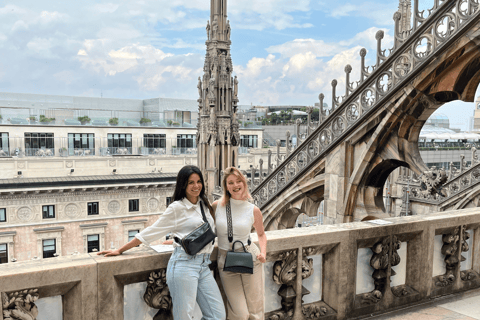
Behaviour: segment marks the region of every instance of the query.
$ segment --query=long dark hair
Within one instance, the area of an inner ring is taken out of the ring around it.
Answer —
[[[200,192],[199,198],[203,201],[208,208],[210,212],[213,219],[214,219],[214,212],[205,194],[205,185],[202,173],[197,166],[189,165],[185,166],[178,172],[176,180],[176,185],[175,190],[173,196],[173,201],[177,201],[181,200],[186,197],[186,190],[188,183],[189,177],[193,174],[197,174],[200,178],[202,184],[202,188]]]

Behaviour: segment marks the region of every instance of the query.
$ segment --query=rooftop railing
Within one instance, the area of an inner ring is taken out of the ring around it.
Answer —
[[[437,297],[453,294],[480,287],[480,212],[477,208],[426,215],[333,225],[290,229],[267,232],[268,244],[265,268],[265,293],[266,319],[344,319],[382,313],[426,302]],[[156,312],[165,317],[171,312],[171,301],[165,279],[165,270],[171,252],[158,253],[150,248],[140,247],[113,258],[100,257],[93,254],[81,254],[0,265],[0,289],[4,319],[23,319],[15,315],[29,311],[33,318],[63,319],[151,319]],[[213,272],[217,275],[214,257]]]

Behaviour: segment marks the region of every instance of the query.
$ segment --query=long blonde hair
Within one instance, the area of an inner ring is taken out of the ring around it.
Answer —
[[[251,200],[252,198],[250,193],[248,189],[247,180],[245,176],[241,173],[241,171],[234,167],[229,167],[224,170],[224,175],[221,183],[222,185],[223,191],[223,195],[221,199],[220,200],[221,206],[225,206],[227,202],[230,199],[231,195],[227,188],[227,182],[226,184],[227,179],[230,175],[234,175],[240,179],[244,186],[243,200]]]

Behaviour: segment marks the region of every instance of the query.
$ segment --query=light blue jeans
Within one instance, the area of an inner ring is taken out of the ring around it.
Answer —
[[[198,254],[194,256],[187,255],[180,247],[176,247],[168,263],[167,272],[167,282],[172,299],[173,307],[173,315],[175,320],[191,320],[193,315],[196,300],[201,310],[203,315],[202,319],[209,320],[224,320],[226,316],[224,304],[217,284],[209,268],[210,260],[210,254]]]

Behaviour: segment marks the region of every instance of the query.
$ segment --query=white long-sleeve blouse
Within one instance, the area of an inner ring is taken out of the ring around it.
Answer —
[[[207,220],[214,231],[215,231],[215,223],[207,206],[200,200],[196,204],[192,204],[187,198],[182,199],[182,200],[171,203],[165,211],[154,224],[146,228],[134,236],[143,243],[150,245],[151,242],[158,240],[170,233],[171,233],[173,237],[177,237],[181,239],[187,235],[204,222],[201,213],[200,203],[202,203]],[[214,247],[211,243],[203,248],[198,254],[207,253],[211,253]],[[174,241],[172,246],[177,247],[182,246]]]

